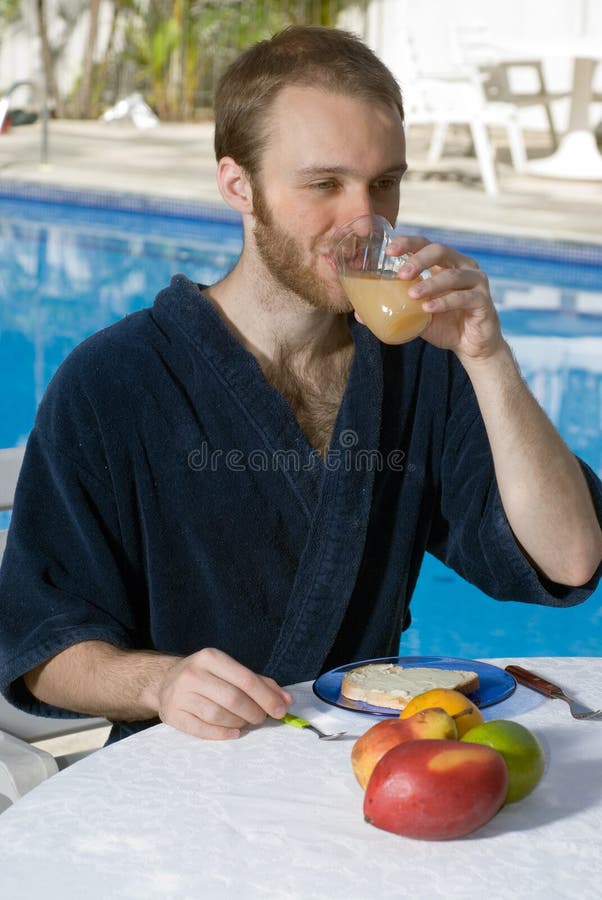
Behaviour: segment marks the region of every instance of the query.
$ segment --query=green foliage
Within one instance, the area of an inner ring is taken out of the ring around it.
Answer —
[[[365,11],[368,0],[113,0],[111,25],[108,46],[95,48],[95,56],[88,58],[84,48],[81,69],[68,93],[67,111],[72,114],[99,115],[103,108],[133,90],[139,90],[163,120],[191,120],[211,105],[215,81],[227,66],[243,49],[291,24],[317,24],[330,27],[336,25],[340,12],[353,5]],[[73,15],[68,21],[61,5],[59,11],[64,23],[63,44],[91,5],[80,1],[69,6]],[[0,35],[2,26],[18,19],[22,12],[22,3],[17,0],[0,0]],[[80,107],[77,102],[82,82],[91,75],[92,80],[87,92],[89,99]],[[55,66],[60,64],[61,47],[49,47]]]
[[[19,20],[21,16],[21,4],[20,0],[0,0],[0,42],[3,36],[3,33],[6,28]]]
[[[21,8],[21,4],[20,0],[0,0],[0,28],[5,25],[10,24],[17,20],[20,16]]]
[[[161,119],[187,119],[193,117],[197,108],[210,106],[215,81],[230,62],[241,50],[291,24],[316,24],[334,26],[341,11],[348,6],[366,6],[359,0],[256,0],[140,0],[132,3],[127,25],[125,55],[136,67],[136,84],[155,107]]]

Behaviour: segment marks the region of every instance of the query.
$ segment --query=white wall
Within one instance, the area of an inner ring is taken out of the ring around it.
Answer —
[[[411,36],[420,68],[432,72],[458,70],[458,57],[453,31],[460,25],[483,23],[487,27],[493,42],[510,46],[516,41],[524,42],[533,41],[533,55],[537,57],[537,41],[544,39],[562,39],[583,33],[600,37],[600,56],[602,60],[602,0],[418,0],[372,0],[368,34],[370,44],[393,72],[406,92],[411,91],[412,65],[404,51],[407,35]],[[565,90],[571,86],[572,62],[567,52],[567,58],[543,59],[547,86],[553,90]],[[545,127],[543,115],[539,110],[525,110],[522,114],[526,126]],[[561,129],[565,126],[568,109],[566,100],[556,103],[557,123]],[[602,116],[602,106],[598,105],[592,111],[593,121],[597,122]],[[597,89],[602,92],[602,64],[596,74]]]

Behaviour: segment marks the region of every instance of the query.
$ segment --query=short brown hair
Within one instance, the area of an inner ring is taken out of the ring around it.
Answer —
[[[266,124],[267,114],[278,92],[286,86],[296,84],[320,88],[395,107],[403,120],[403,104],[400,88],[390,71],[358,37],[342,30],[317,26],[292,26],[246,50],[226,71],[218,83],[214,102],[215,130],[214,146],[217,161],[226,156],[232,157],[252,178],[258,172],[261,154],[265,147],[268,135]]]

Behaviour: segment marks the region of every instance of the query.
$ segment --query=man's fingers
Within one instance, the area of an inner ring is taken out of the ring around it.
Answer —
[[[196,716],[183,710],[179,710],[172,720],[166,723],[178,730],[199,738],[207,740],[222,740],[235,739],[240,737],[240,728],[225,727],[208,723],[202,720]]]
[[[214,648],[206,648],[195,654],[193,658],[197,664],[215,676],[226,684],[238,688],[245,698],[249,698],[265,713],[275,718],[281,718],[286,712],[286,702],[279,686],[257,674],[228,655]],[[229,705],[229,709],[239,713],[239,703],[242,697],[238,694],[234,701],[236,709]]]
[[[428,239],[422,236],[409,235],[407,236],[403,235],[401,236],[395,236],[390,242],[386,251],[387,255],[396,255],[406,253],[415,253],[430,243]]]
[[[200,737],[215,739],[238,736],[240,729],[249,724],[259,725],[268,715],[277,718],[282,718],[293,697],[272,679],[255,673],[222,651],[212,648],[206,648],[182,660],[170,670],[160,694],[159,716],[166,723]]]
[[[260,675],[259,677],[261,678],[277,692],[283,699],[287,705],[293,702],[293,696],[287,691],[283,688],[273,679],[267,676]]]
[[[477,261],[446,245],[429,242],[424,236],[406,236],[393,239],[387,249],[387,255],[400,255],[406,253],[411,254],[411,258],[407,260],[400,272],[400,277],[407,279],[417,277],[423,270],[454,269],[461,269],[480,270]]]
[[[205,648],[187,659],[188,671],[191,681],[188,688],[251,723],[256,724],[264,718],[266,714],[280,719],[286,712],[286,707],[292,700],[289,694],[277,685],[273,680],[257,674],[225,653],[214,648]]]
[[[247,724],[259,724],[266,718],[266,711],[239,688],[215,676],[211,673],[204,671],[195,679],[190,679],[182,685],[183,690],[180,696],[180,706],[211,725],[240,728]]]
[[[455,308],[476,308],[489,304],[489,288],[487,276],[481,271],[461,269],[446,269],[440,271],[437,275],[413,285],[409,289],[409,295],[414,298],[430,305],[422,307],[431,312],[436,311],[442,311]]]

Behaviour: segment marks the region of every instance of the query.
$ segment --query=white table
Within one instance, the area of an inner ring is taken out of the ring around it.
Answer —
[[[563,40],[534,40],[524,43],[516,42],[504,49],[512,59],[523,54],[530,57],[573,59],[573,75],[568,130],[561,140],[557,150],[550,156],[529,162],[526,167],[528,172],[542,176],[581,180],[602,180],[602,157],[598,151],[595,136],[590,123],[590,107],[592,99],[592,83],[596,65],[602,58],[602,40],[584,37],[573,37],[569,35]]]
[[[30,900],[34,897],[85,900],[128,898],[171,900],[319,898],[326,900],[384,898],[487,900],[600,900],[602,879],[602,722],[577,722],[570,717],[567,705],[519,687],[511,698],[485,711],[487,718],[511,717],[533,729],[543,744],[549,761],[542,782],[529,797],[500,811],[487,825],[464,840],[445,842],[412,841],[376,829],[362,821],[362,794],[349,765],[350,742],[321,742],[311,733],[275,723],[256,728],[234,742],[203,742],[161,725],[96,753],[46,781],[0,816],[0,896],[12,900]],[[602,702],[602,659],[497,660],[527,665],[573,689],[584,702]],[[295,711],[326,727],[360,735],[373,719],[331,707],[314,698],[309,684],[294,686]]]

